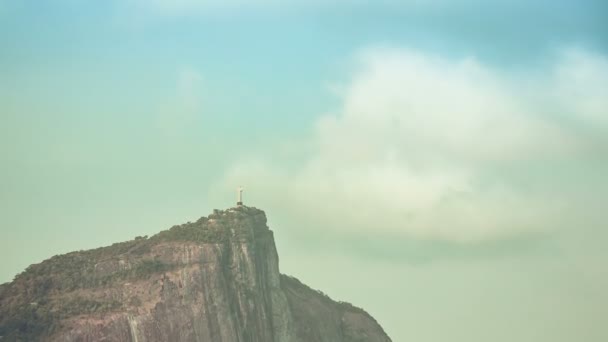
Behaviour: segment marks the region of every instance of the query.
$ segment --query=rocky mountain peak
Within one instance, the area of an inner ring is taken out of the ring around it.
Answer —
[[[196,221],[174,226],[151,237],[138,237],[133,240],[91,250],[59,255],[29,267],[12,282],[0,286],[0,335],[3,341],[150,341],[226,341],[295,342],[390,341],[377,322],[362,310],[344,303],[337,303],[321,293],[310,289],[294,278],[283,276],[279,273],[279,262],[272,231],[268,227],[265,212],[252,207],[238,206],[224,210],[214,210],[211,214]]]

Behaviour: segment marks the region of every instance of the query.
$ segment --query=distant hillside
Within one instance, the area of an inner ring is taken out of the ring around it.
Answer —
[[[277,254],[272,231],[267,227],[265,213],[258,209],[240,206],[223,211],[218,211],[193,223],[178,225],[149,238],[141,237],[107,247],[55,256],[39,264],[31,265],[12,282],[0,286],[0,340],[5,341],[199,341],[320,342],[391,341],[379,324],[363,310],[346,303],[338,303],[321,293],[311,289],[297,280],[279,273]]]

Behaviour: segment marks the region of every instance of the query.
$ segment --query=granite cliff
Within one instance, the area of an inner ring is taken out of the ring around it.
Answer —
[[[134,240],[92,250],[75,252],[57,256],[29,267],[10,283],[0,285],[0,341],[123,341],[146,342],[162,341],[265,342],[320,342],[391,341],[378,323],[363,310],[346,303],[337,302],[292,278],[279,273],[278,257],[272,232],[267,226],[265,213],[255,208],[241,206],[222,211],[217,210],[195,222],[176,226],[151,237],[138,237]]]

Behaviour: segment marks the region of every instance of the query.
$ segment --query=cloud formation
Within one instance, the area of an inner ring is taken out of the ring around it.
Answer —
[[[582,163],[606,150],[608,94],[607,58],[580,50],[568,50],[559,54],[550,67],[540,70],[513,70],[509,73],[484,64],[473,58],[452,59],[399,48],[371,48],[359,54],[352,78],[347,84],[337,87],[342,103],[339,109],[318,119],[310,143],[316,147],[313,154],[297,167],[287,168],[281,163],[259,157],[237,163],[224,180],[225,184],[246,184],[265,193],[265,201],[282,200],[269,205],[279,207],[296,217],[314,217],[310,223],[334,230],[365,234],[370,232],[413,238],[461,242],[476,242],[544,232],[559,226],[565,211],[581,210],[580,199],[559,191],[562,184],[551,175],[553,166]],[[522,174],[527,174],[527,182],[516,177]]]

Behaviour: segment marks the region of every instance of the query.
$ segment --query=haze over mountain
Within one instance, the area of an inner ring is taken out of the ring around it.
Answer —
[[[364,307],[395,341],[438,342],[608,342],[608,247],[606,208],[608,201],[608,0],[591,0],[0,0],[0,283],[10,282],[30,264],[76,250],[87,250],[144,235],[151,236],[177,222],[196,221],[202,214],[234,202],[233,188],[240,183],[247,188],[246,203],[265,209],[276,236],[282,271],[329,295]]]
[[[32,265],[12,282],[0,286],[0,340],[5,341],[123,341],[146,342],[161,341],[254,342],[390,342],[389,338],[377,322],[363,310],[346,303],[334,301],[322,293],[311,289],[294,278],[279,273],[278,258],[272,231],[267,227],[265,212],[254,208],[239,206],[223,211],[217,210],[195,222],[179,225],[148,238],[144,237],[106,247],[56,256],[39,264]]]

